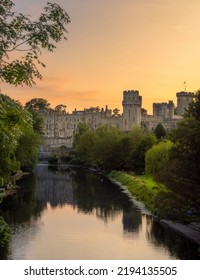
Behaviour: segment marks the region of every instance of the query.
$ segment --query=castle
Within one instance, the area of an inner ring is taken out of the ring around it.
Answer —
[[[129,131],[136,125],[140,125],[149,131],[154,131],[157,125],[161,122],[167,132],[168,131],[175,128],[178,121],[182,119],[185,110],[194,97],[194,93],[184,91],[176,93],[177,99],[177,107],[176,109],[172,100],[167,103],[153,103],[153,115],[147,115],[142,110],[142,97],[137,90],[129,90],[123,92],[123,99],[122,103],[123,109],[123,113],[119,115],[117,109],[113,110],[113,112],[106,106],[105,108],[93,107],[79,111],[76,109],[70,114],[65,111],[58,111],[50,109],[41,112],[44,119],[44,141],[40,148],[40,153],[45,154],[50,154],[61,147],[72,148],[74,136],[77,131],[79,123],[84,122],[88,124],[94,130],[105,124],[113,125],[124,132]]]

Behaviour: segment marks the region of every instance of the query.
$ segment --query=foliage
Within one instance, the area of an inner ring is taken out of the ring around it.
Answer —
[[[4,220],[3,217],[0,216],[0,250],[1,248],[1,247],[5,246],[5,245],[8,241],[10,237],[11,233],[11,231],[9,227]]]
[[[135,176],[121,172],[117,171],[113,171],[109,173],[108,177],[117,181],[123,185],[127,187],[128,190],[135,199],[141,202],[154,214],[160,218],[183,221],[187,221],[188,219],[187,210],[189,205],[184,195],[170,191],[166,186],[154,180],[149,176]]]
[[[40,138],[38,134],[35,133],[33,129],[26,129],[23,133],[18,142],[18,145],[15,153],[16,157],[16,158],[20,163],[20,168],[24,171],[32,171],[34,167],[37,162],[38,156],[38,146],[40,142]]]
[[[22,107],[21,104],[13,100],[9,97],[5,95],[1,94],[0,97],[0,108],[1,112],[0,117],[0,174],[0,179],[5,185],[9,180],[10,176],[14,173],[21,167],[25,167],[25,161],[29,161],[28,167],[30,167],[30,161],[32,161],[32,166],[35,161],[36,156],[35,157],[33,162],[33,150],[35,155],[36,155],[36,152],[38,144],[38,140],[35,140],[39,138],[38,133],[35,132],[33,128],[33,118],[30,112],[29,112]],[[25,159],[26,155],[29,158]]]
[[[165,169],[169,162],[169,157],[172,146],[172,142],[168,140],[169,141],[162,141],[159,143],[155,145],[153,145],[151,149],[150,149],[146,152],[145,161],[145,174],[148,176],[153,176],[155,179],[159,173],[163,171],[164,167]]]
[[[171,191],[167,192],[161,191],[157,196],[155,200],[155,206],[157,209],[157,215],[161,218],[173,220],[185,221],[187,219],[187,215],[186,211],[187,207],[187,202],[184,197],[184,195],[181,195]]]
[[[16,161],[15,153],[19,140],[22,135],[22,129],[30,127],[32,124],[32,119],[30,114],[25,110],[23,110],[22,106],[17,102],[13,100],[7,96],[0,94],[0,107],[1,111],[0,118],[0,148],[1,146],[0,153],[0,178],[4,178],[4,184],[12,173],[16,172],[19,167],[19,162]]]
[[[114,109],[113,110],[113,114],[114,116],[118,116],[119,115],[119,111],[121,111],[117,108],[116,108]]]
[[[171,148],[165,151],[160,146],[163,157],[167,156],[165,167],[156,174],[156,178],[160,181],[167,185],[173,192],[180,196],[184,196],[185,202],[188,206],[196,209],[196,211],[200,211],[200,160],[200,147],[199,143],[200,135],[200,91],[198,91],[195,96],[193,101],[190,105],[182,121],[179,122],[176,129],[175,129],[169,134],[169,138],[173,144]],[[158,150],[156,155],[156,148],[152,151],[153,152],[149,151],[150,161],[149,166],[147,166],[147,172],[155,174],[156,172],[156,168],[161,168],[157,166],[152,167],[154,156],[157,163],[159,160]],[[163,165],[166,158],[161,158],[159,165]],[[148,158],[148,152],[147,155]]]
[[[159,123],[156,127],[154,131],[155,136],[156,134],[157,139],[159,139],[160,140],[165,138],[167,134],[167,133],[165,129],[162,124],[163,123]]]
[[[45,110],[49,109],[50,105],[50,103],[48,103],[48,101],[42,98],[35,98],[33,99],[32,99],[25,104],[25,108],[32,111],[38,111]]]
[[[78,130],[76,134],[74,136],[74,140],[73,145],[75,148],[76,150],[76,148],[80,142],[82,135],[90,129],[87,123],[86,122],[82,122],[78,124]]]
[[[79,125],[79,132],[75,136],[74,144],[74,148],[77,153],[77,156],[82,159],[82,161],[89,165],[95,166],[108,171],[114,169],[118,170],[123,169],[128,169],[140,173],[144,172],[145,161],[144,163],[145,153],[156,141],[156,139],[153,135],[146,132],[140,127],[134,127],[130,133],[126,134],[121,131],[113,126],[108,125],[104,125],[93,131],[85,124],[83,123]]]
[[[16,85],[27,85],[31,86],[35,83],[33,78],[37,78],[41,79],[41,75],[36,65],[46,66],[38,59],[43,49],[53,52],[56,47],[56,43],[60,42],[62,39],[66,39],[67,29],[66,31],[66,26],[70,21],[68,14],[56,3],[53,4],[48,2],[46,7],[44,7],[44,12],[39,16],[38,20],[31,20],[31,18],[20,13],[13,12],[14,4],[11,0],[1,0],[0,7],[0,75],[0,81]],[[12,60],[10,54],[14,54],[17,59]],[[24,56],[20,56],[22,52]]]
[[[62,112],[66,113],[66,107],[68,106],[61,104],[58,105],[53,109],[58,112]]]
[[[41,136],[43,135],[44,120],[40,113],[36,111],[31,109],[26,109],[31,113],[33,120],[33,129],[35,133]]]
[[[154,181],[152,178],[143,176],[135,176],[121,172],[117,171],[113,171],[109,173],[108,177],[112,179],[114,179],[121,183],[123,185],[127,187],[128,191],[132,194],[135,199],[143,203],[153,214],[157,214],[158,208],[159,206],[155,204],[157,197],[160,192],[167,192],[167,190],[164,185],[161,184]]]
[[[122,132],[115,128],[115,127],[107,125],[98,128],[95,133],[96,135],[96,141],[94,147],[94,161],[97,166],[103,169],[108,170],[115,169],[119,169],[119,168],[121,164],[121,158],[119,153],[117,156],[117,151],[119,151],[118,146],[122,137]]]
[[[157,141],[154,135],[150,133],[146,133],[141,140],[136,149],[132,152],[131,159],[131,166],[133,171],[137,174],[143,174],[145,170],[145,155],[146,153]]]
[[[191,103],[189,105],[188,109],[186,109],[185,116],[185,118],[191,118],[195,120],[200,121],[200,90],[198,90],[195,94],[193,99]]]
[[[76,151],[81,159],[81,163],[82,161],[85,165],[89,166],[93,164],[93,160],[94,146],[96,141],[95,136],[95,135],[94,131],[90,130],[86,130],[82,135],[78,145],[76,147]]]
[[[145,108],[141,108],[141,114],[142,116],[146,116],[147,114],[147,110]]]

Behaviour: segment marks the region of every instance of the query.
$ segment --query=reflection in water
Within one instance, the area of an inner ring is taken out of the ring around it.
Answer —
[[[105,178],[102,178],[91,173],[81,170],[73,170],[69,173],[51,169],[49,170],[47,166],[43,166],[43,168],[38,167],[36,171],[36,176],[38,177],[37,184],[37,190],[36,197],[38,201],[45,204],[50,203],[52,208],[59,206],[61,207],[66,204],[71,204],[78,212],[89,213],[95,213],[97,217],[103,219],[106,223],[107,219],[112,219],[120,213],[122,208],[125,210],[130,209],[131,205],[124,194],[120,193],[118,189]]]
[[[196,244],[188,240],[174,231],[161,224],[157,221],[153,220],[152,217],[147,217],[147,222],[150,226],[149,227],[149,231],[147,231],[147,236],[149,240],[157,246],[161,247],[166,246],[172,255],[176,255],[178,259],[189,260],[193,259],[196,260],[200,259],[200,247]]]
[[[8,248],[0,255],[0,259],[177,259],[199,259],[198,248],[188,241],[167,229],[162,226],[151,217],[141,214],[129,201],[125,194],[122,193],[119,188],[111,183],[105,178],[93,174],[89,172],[77,169],[73,169],[70,171],[63,171],[54,169],[50,169],[46,166],[38,165],[35,171],[35,177],[33,174],[24,178],[20,183],[22,190],[21,192],[5,199],[3,201],[1,214],[13,230],[12,238]]]
[[[132,208],[128,210],[130,211],[123,211],[123,221],[122,219],[123,226],[123,230],[126,232],[135,233],[139,232],[139,227],[142,222],[142,218],[141,213],[136,209]]]

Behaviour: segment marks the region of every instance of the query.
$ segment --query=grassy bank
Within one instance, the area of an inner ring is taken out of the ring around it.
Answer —
[[[179,221],[184,222],[189,222],[199,220],[199,215],[195,213],[190,214],[192,210],[188,199],[183,195],[181,195],[170,190],[162,184],[155,181],[150,177],[144,176],[146,175],[141,176],[137,176],[129,174],[124,173],[119,171],[113,171],[109,173],[108,177],[117,181],[123,185],[127,187],[128,190],[135,199],[141,202],[145,205],[147,209],[151,211],[151,213],[163,219],[167,219]]]
[[[162,184],[155,182],[152,178],[144,176],[135,176],[127,174],[122,172],[117,171],[113,171],[109,173],[108,177],[115,180],[119,182],[123,185],[126,186],[129,191],[134,198],[139,201],[143,203],[153,214],[157,215],[158,213],[158,205],[157,200],[161,193],[163,194],[168,192],[167,188]]]

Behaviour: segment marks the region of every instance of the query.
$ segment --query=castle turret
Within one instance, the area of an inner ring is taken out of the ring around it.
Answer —
[[[140,125],[141,123],[141,114],[142,98],[139,94],[139,91],[134,90],[130,90],[128,91],[124,91],[123,94],[123,99],[122,103],[123,107],[123,129],[124,131],[128,131],[132,129],[132,127],[136,124]]]
[[[177,99],[177,115],[183,116],[185,112],[186,108],[187,110],[190,102],[191,103],[193,99],[194,95],[194,93],[193,92],[189,92],[181,91],[182,92],[178,92],[176,93]]]

